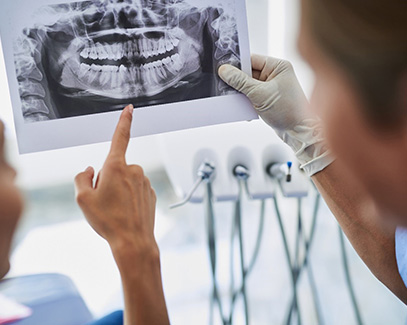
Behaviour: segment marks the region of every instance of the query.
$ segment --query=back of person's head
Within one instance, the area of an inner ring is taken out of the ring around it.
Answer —
[[[365,109],[365,115],[376,125],[383,127],[393,127],[407,119],[407,0],[303,0],[305,19],[312,37],[321,50],[337,63],[346,73],[353,82],[363,102]]]

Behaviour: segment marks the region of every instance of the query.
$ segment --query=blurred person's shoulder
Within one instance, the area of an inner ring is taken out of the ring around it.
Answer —
[[[395,247],[397,263],[399,272],[406,286],[407,286],[407,228],[399,227],[396,229],[395,238]]]

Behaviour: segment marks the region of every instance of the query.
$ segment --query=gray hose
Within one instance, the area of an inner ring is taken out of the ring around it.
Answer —
[[[338,226],[339,231],[340,243],[343,264],[345,273],[346,281],[348,289],[350,295],[353,308],[357,322],[358,325],[362,325],[363,323],[360,311],[356,297],[350,273],[349,263],[348,262],[348,258],[345,245],[344,235],[342,230],[340,226]]]
[[[298,323],[301,324],[302,320],[298,302],[297,286],[295,270],[294,270],[291,259],[291,255],[289,249],[288,242],[285,231],[280,211],[276,197],[274,197],[274,204],[277,217],[280,229],[282,236],[284,247],[285,252],[288,266],[290,270],[292,290],[293,292],[294,307],[294,311],[297,312],[298,319]],[[287,318],[286,324],[289,325],[291,321],[291,317],[292,313],[290,311]]]

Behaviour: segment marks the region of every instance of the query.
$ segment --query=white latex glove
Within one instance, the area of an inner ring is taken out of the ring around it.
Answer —
[[[219,75],[222,80],[249,98],[261,118],[274,129],[280,138],[292,148],[301,165],[302,169],[310,176],[315,175],[334,161],[325,145],[318,119],[307,111],[307,100],[294,72],[292,65],[287,61],[253,54],[252,59],[253,78],[231,65],[224,65],[219,68]]]

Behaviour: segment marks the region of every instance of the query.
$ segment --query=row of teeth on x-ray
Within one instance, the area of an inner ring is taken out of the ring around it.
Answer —
[[[151,40],[146,38],[142,38],[132,41],[122,42],[111,44],[104,43],[102,44],[98,42],[95,45],[92,41],[88,46],[83,49],[80,54],[82,58],[87,59],[98,60],[120,60],[126,57],[130,60],[134,58],[143,57],[146,59],[151,57],[156,56],[170,52],[179,45],[179,40],[175,38]]]
[[[81,63],[79,74],[79,78],[90,83],[97,82],[103,86],[107,86],[109,82],[112,88],[120,87],[121,85],[130,83],[147,84],[150,86],[159,85],[168,78],[168,73],[175,75],[180,72],[183,66],[181,57],[179,54],[175,54],[170,57],[137,66],[113,65],[102,65]]]

